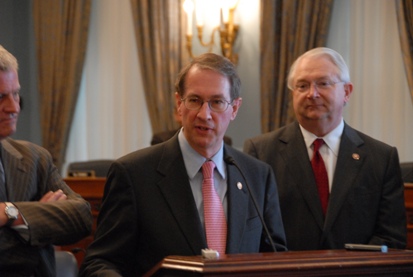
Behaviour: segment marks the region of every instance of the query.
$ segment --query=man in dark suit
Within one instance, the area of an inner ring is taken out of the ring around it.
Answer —
[[[228,59],[211,53],[207,53],[196,58],[180,72],[175,86],[178,111],[182,117],[182,129],[171,139],[165,142],[127,155],[114,162],[110,168],[98,221],[98,225],[94,242],[90,245],[79,276],[138,276],[148,271],[167,255],[201,255],[201,250],[210,246],[210,241],[205,232],[207,217],[203,215],[205,202],[203,198],[202,187],[203,174],[200,169],[206,161],[213,161],[217,168],[212,171],[216,191],[219,197],[216,207],[221,208],[225,214],[227,230],[220,233],[226,242],[220,254],[229,253],[251,253],[263,251],[273,251],[271,241],[265,233],[246,186],[248,182],[277,250],[286,250],[284,232],[279,207],[277,190],[271,168],[266,164],[228,146],[223,144],[223,137],[230,122],[235,119],[242,100],[239,95],[240,81],[234,66]],[[229,156],[233,158],[240,168],[224,161]],[[241,176],[240,169],[245,174],[246,180]]]
[[[288,78],[288,85],[292,93],[294,109],[297,121],[275,131],[247,140],[244,145],[244,151],[272,166],[275,174],[279,190],[281,210],[289,250],[341,249],[347,243],[385,245],[395,248],[404,248],[406,244],[406,217],[404,204],[403,187],[400,171],[397,149],[378,141],[352,128],[344,122],[342,115],[343,108],[348,101],[353,89],[348,69],[342,57],[336,51],[326,48],[315,48],[300,56],[291,67]],[[318,138],[322,138],[324,142],[319,151],[324,162],[328,177],[326,211],[323,211],[311,162],[313,155],[313,142]]]
[[[17,118],[20,111],[19,100],[20,85],[17,72],[18,68],[17,59],[0,45],[0,151],[1,155],[0,168],[0,276],[56,276],[54,249],[53,245],[60,245],[73,243],[90,234],[92,223],[92,218],[89,204],[67,186],[62,179],[52,161],[51,155],[45,149],[26,141],[19,141],[8,138],[16,131]]]

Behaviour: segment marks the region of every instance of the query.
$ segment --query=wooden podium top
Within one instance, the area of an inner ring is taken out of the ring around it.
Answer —
[[[388,253],[365,251],[333,250],[299,251],[294,251],[274,253],[240,254],[224,255],[218,259],[205,259],[200,256],[168,256],[149,272],[145,276],[252,276],[349,276],[353,275],[362,276],[376,275],[387,276],[412,276],[413,270],[413,251],[407,250],[396,250],[390,249]]]
[[[69,187],[74,191],[79,194],[84,198],[87,199],[94,198],[101,199],[103,195],[104,188],[106,180],[106,178],[94,177],[90,177],[86,178],[82,177],[72,177],[68,178],[63,179]]]

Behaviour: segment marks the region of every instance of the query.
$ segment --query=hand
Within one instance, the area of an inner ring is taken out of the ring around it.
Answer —
[[[8,219],[4,211],[6,206],[4,202],[1,202],[0,205],[0,227],[4,226],[7,223]]]
[[[67,195],[60,189],[54,192],[50,191],[43,196],[39,201],[40,202],[44,203],[49,202],[53,202],[57,201],[66,200],[67,199]],[[7,222],[8,219],[5,213],[3,212],[5,208],[5,204],[4,203],[0,203],[0,227],[4,226]],[[14,221],[12,225],[17,225],[24,224],[24,222],[21,216],[19,216],[17,220]]]
[[[50,191],[43,196],[43,197],[38,201],[43,203],[48,202],[53,202],[57,201],[66,200],[67,199],[67,195],[65,195],[63,191],[60,189],[54,192],[52,191]]]

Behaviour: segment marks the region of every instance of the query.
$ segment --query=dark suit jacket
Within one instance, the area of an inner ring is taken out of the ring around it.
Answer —
[[[89,204],[67,186],[58,173],[57,168],[53,165],[51,155],[44,149],[30,142],[18,141],[9,138],[1,141],[2,149],[1,153],[6,179],[6,184],[8,192],[8,201],[13,202],[29,225],[28,234],[30,238],[27,242],[13,229],[9,227],[0,227],[0,276],[55,276],[55,270],[54,249],[52,245],[60,245],[73,243],[90,234],[92,225],[92,217]],[[68,200],[49,203],[41,203],[37,201],[50,190],[55,191],[61,188],[68,196]]]
[[[110,276],[136,276],[141,275],[149,270],[165,257],[169,255],[201,255],[201,250],[207,247],[205,234],[201,224],[188,178],[177,136],[171,140],[130,154],[114,162],[110,168],[104,194],[104,198],[98,220],[98,225],[94,242],[90,245],[79,275],[81,276]],[[269,245],[263,242],[265,238],[260,220],[247,191],[244,180],[234,165],[227,165],[228,177],[228,228],[227,253],[247,253],[263,251],[270,251]],[[285,240],[278,200],[278,195],[272,171],[269,166],[230,147],[225,145],[224,153],[230,155],[239,163],[256,197],[260,211],[264,216],[266,223],[278,250],[285,250]],[[240,191],[237,186],[237,181],[245,185]]]
[[[279,191],[281,208],[287,240],[288,250],[342,249],[345,243],[376,244],[384,244],[396,248],[404,248],[406,244],[406,216],[404,204],[403,187],[400,171],[397,149],[389,146],[355,130],[345,124],[340,146],[326,218],[324,219],[310,162],[302,134],[297,121],[280,129],[246,141],[244,147],[244,151],[271,165],[274,171]],[[360,155],[358,160],[354,154]]]

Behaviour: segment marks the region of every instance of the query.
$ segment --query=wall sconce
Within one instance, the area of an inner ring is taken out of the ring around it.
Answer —
[[[238,54],[234,53],[233,48],[240,26],[234,23],[234,13],[239,0],[216,1],[216,3],[220,3],[219,11],[220,15],[220,21],[219,25],[213,28],[209,42],[204,42],[203,37],[204,25],[203,20],[207,5],[211,6],[211,0],[196,0],[194,5],[193,0],[186,0],[183,4],[183,8],[187,16],[187,31],[186,35],[187,49],[191,57],[193,57],[192,47],[193,49],[192,38],[193,18],[194,8],[195,6],[196,27],[198,34],[198,39],[202,47],[208,47],[208,52],[211,52],[214,45],[215,32],[216,34],[218,32],[220,39],[220,43],[222,55],[227,58],[235,64],[238,62]]]

